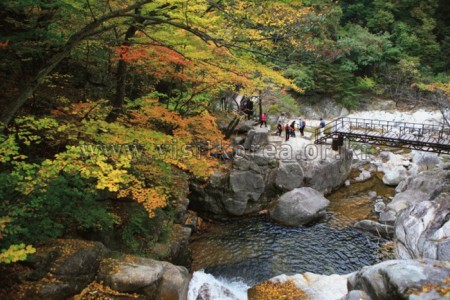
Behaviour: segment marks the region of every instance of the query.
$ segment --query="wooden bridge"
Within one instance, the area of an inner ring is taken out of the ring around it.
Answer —
[[[315,144],[323,144],[330,143],[330,138],[333,146],[342,145],[344,138],[350,141],[394,147],[405,148],[422,151],[450,154],[450,126],[413,123],[354,118],[339,118],[328,123],[321,134],[320,128],[315,128]]]

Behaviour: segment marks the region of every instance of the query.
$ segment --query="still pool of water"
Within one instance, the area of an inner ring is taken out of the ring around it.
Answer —
[[[206,273],[231,280],[241,280],[251,285],[281,274],[293,275],[298,273],[311,272],[322,274],[330,274],[334,273],[345,274],[359,269],[363,266],[374,264],[377,260],[376,250],[384,240],[371,235],[367,235],[350,228],[338,229],[326,223],[318,223],[311,226],[295,227],[284,227],[273,223],[265,216],[261,216],[242,220],[220,224],[220,230],[212,230],[190,244],[190,248],[194,254],[194,270],[204,269]]]
[[[266,215],[234,220],[222,223],[213,223],[209,225],[204,233],[194,236],[189,246],[193,255],[193,271],[202,270],[217,277],[229,280],[239,281],[252,285],[281,274],[293,275],[298,273],[311,272],[319,274],[345,274],[358,270],[363,266],[375,264],[378,258],[377,250],[385,240],[367,233],[363,233],[352,228],[352,224],[361,219],[374,219],[372,210],[373,200],[368,199],[367,190],[373,190],[379,183],[375,177],[373,183],[367,182],[363,184],[368,187],[361,189],[361,185],[338,190],[334,195],[330,195],[331,204],[326,218],[312,225],[295,227],[285,227],[272,222]],[[393,193],[389,189],[388,194]]]

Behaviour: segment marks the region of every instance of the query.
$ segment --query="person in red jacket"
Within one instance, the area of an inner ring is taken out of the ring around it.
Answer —
[[[267,118],[267,114],[264,112],[261,117],[260,124],[260,126],[261,128],[264,123],[266,128],[267,126],[267,121],[266,123]]]

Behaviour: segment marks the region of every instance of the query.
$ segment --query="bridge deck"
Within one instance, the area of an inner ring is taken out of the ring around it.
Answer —
[[[406,148],[423,151],[442,153],[450,154],[450,128],[438,125],[386,121],[365,119],[343,118],[339,118],[327,124],[321,134],[320,129],[316,129],[315,136],[315,144],[321,144],[326,143],[331,138],[336,138],[340,136],[352,141],[372,144]]]

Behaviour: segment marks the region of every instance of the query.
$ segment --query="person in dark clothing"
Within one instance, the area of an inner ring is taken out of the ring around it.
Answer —
[[[320,119],[320,136],[323,136],[324,133],[324,129],[326,125],[325,121],[321,118]]]
[[[252,103],[251,99],[248,99],[246,104],[247,112],[247,119],[250,120],[253,115],[253,101]]]
[[[299,129],[301,136],[304,136],[304,130],[306,126],[306,122],[300,118],[299,121]]]
[[[295,132],[295,120],[293,121],[292,122],[290,126],[291,136],[295,138],[296,137]]]
[[[283,128],[281,121],[279,121],[277,125],[277,132],[278,136],[281,136]]]
[[[286,141],[290,140],[289,139],[290,135],[290,127],[288,123],[285,125]]]

